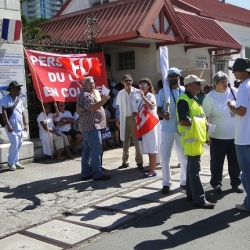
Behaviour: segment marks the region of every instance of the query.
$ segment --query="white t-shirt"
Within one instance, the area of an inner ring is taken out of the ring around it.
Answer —
[[[47,132],[43,127],[40,122],[42,121],[46,122],[47,121],[47,125],[49,129],[54,130],[52,129],[56,129],[55,128],[53,121],[53,114],[51,113],[50,112],[47,116],[47,120],[46,119],[45,115],[42,111],[37,118],[38,125],[39,129],[40,139],[43,135],[43,133],[47,133]]]
[[[70,111],[65,110],[64,113],[59,112],[59,118],[58,116],[55,120],[56,122],[61,120],[63,117],[68,118],[72,118],[73,120],[73,117]],[[70,130],[71,128],[71,124],[65,124],[67,125],[60,126],[56,126],[58,130],[62,132],[66,131],[66,132]]]
[[[232,139],[234,138],[235,130],[235,118],[231,116],[231,110],[228,108],[227,103],[228,100],[235,100],[229,87],[225,93],[219,93],[214,90],[207,94],[203,101],[202,106],[204,110],[206,117],[209,117],[209,123],[215,125],[216,125],[216,127],[215,131],[210,133],[211,138],[222,139]],[[237,89],[233,87],[232,86],[232,91],[233,91],[236,98],[237,98]]]
[[[250,77],[240,84],[240,86],[238,90],[237,99],[235,107],[237,108],[241,106],[247,108],[246,113],[243,117],[236,115],[235,122],[236,122],[235,131],[235,144],[240,145],[250,145]]]

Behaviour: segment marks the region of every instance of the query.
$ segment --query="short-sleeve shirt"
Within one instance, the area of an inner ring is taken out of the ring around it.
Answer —
[[[94,95],[86,90],[87,89],[82,89],[82,90],[78,97],[77,104],[77,108],[79,115],[79,130],[82,132],[86,132],[91,131],[95,129],[100,130],[105,128],[106,126],[106,120],[105,113],[103,107],[101,107],[97,110],[92,112],[90,111],[90,107],[94,104],[98,103],[98,102]]]
[[[14,131],[22,131],[23,129],[23,119],[22,114],[24,110],[24,107],[21,99],[19,97],[19,101],[12,114],[9,119],[9,122],[12,127]],[[0,105],[5,108],[9,108],[11,107],[15,104],[15,100],[9,95],[5,95],[0,101]]]
[[[41,122],[43,122],[47,123],[48,128],[52,130],[55,130],[55,127],[53,121],[53,114],[51,113],[50,112],[47,116],[47,120],[44,113],[45,112],[41,112],[37,118],[38,125],[39,129],[40,139],[42,135],[43,134],[48,132],[42,127]]]
[[[250,131],[249,127],[250,117],[250,80],[249,78],[247,79],[241,83],[239,88],[238,91],[236,103],[235,107],[237,108],[241,106],[246,108],[246,114],[242,117],[241,117],[237,115],[235,117],[235,144],[238,145],[250,145]]]
[[[180,87],[182,88],[172,89],[172,94],[170,91],[170,119],[168,120],[163,119],[162,122],[161,131],[163,132],[172,133],[176,133],[177,131],[177,127],[176,108],[176,104],[177,100],[184,92],[184,88]],[[164,91],[165,90],[161,89],[158,94],[157,97],[157,106],[162,108],[162,112],[165,112],[166,110],[166,103]],[[175,100],[174,101],[173,94],[175,98]]]
[[[64,113],[60,112],[59,111],[59,115],[55,120],[56,122],[60,121],[63,117],[68,118],[72,118],[73,120],[73,117],[70,111],[65,110]],[[71,124],[65,124],[67,125],[60,126],[56,126],[57,130],[61,131],[62,132],[66,132],[70,130],[71,128]]]

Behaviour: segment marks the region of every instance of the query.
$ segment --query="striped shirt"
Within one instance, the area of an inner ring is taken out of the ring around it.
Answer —
[[[98,103],[97,99],[95,98],[93,94],[89,92],[85,89],[82,89],[81,93],[79,94],[76,106],[77,106],[77,111],[79,115],[79,123],[78,121],[80,133],[81,132],[85,132],[92,131],[94,128],[98,130],[104,129],[106,126],[106,120],[105,113],[103,107],[101,107],[97,110],[92,112],[90,111],[90,107],[94,104]]]

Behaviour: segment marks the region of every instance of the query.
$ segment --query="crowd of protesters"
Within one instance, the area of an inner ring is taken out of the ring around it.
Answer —
[[[225,157],[227,157],[228,165],[228,171],[233,192],[240,193],[247,192],[243,203],[235,205],[237,209],[250,212],[250,130],[248,126],[250,118],[250,59],[238,58],[230,68],[235,77],[234,87],[229,85],[229,77],[222,71],[217,72],[213,77],[212,86],[206,85],[201,93],[201,87],[205,80],[191,74],[183,78],[179,68],[168,68],[166,79],[159,82],[161,88],[156,96],[152,82],[147,78],[142,78],[137,85],[133,85],[133,77],[127,73],[119,84],[109,81],[108,85],[110,89],[109,95],[102,95],[95,88],[95,79],[90,76],[85,78],[82,82],[83,89],[79,95],[76,105],[76,111],[74,115],[67,111],[63,102],[54,103],[55,114],[51,112],[50,104],[44,104],[43,109],[37,120],[45,154],[52,155],[55,144],[58,160],[73,159],[77,147],[82,141],[81,177],[83,181],[89,180],[100,181],[108,180],[112,177],[103,173],[102,161],[103,149],[123,146],[122,164],[117,168],[121,170],[129,167],[129,151],[132,139],[136,151],[135,160],[138,170],[143,171],[143,178],[151,178],[156,176],[156,165],[161,162],[162,166],[162,194],[168,194],[171,190],[172,179],[171,181],[170,161],[172,149],[175,148],[180,164],[180,187],[186,190],[187,199],[193,202],[195,206],[211,210],[215,205],[206,199],[199,174],[201,167],[201,157],[205,143],[210,146],[210,164],[211,178],[210,183],[215,194],[223,193],[222,184],[223,168]],[[21,147],[23,126],[26,131],[26,120],[21,102],[16,101],[21,86],[16,82],[12,82],[7,90],[11,93],[1,100],[4,121],[7,125],[6,130],[11,143],[10,149],[15,148],[15,155],[9,154],[8,162],[10,170],[25,168],[18,162],[18,153]],[[148,154],[149,162],[148,167],[143,167],[143,154]],[[170,103],[166,103],[165,88],[170,90]],[[10,106],[14,106],[11,116],[6,112]],[[114,143],[110,142],[111,132],[114,133]],[[21,121],[15,125],[14,121]],[[19,118],[13,120],[12,116]],[[66,157],[61,152],[65,151]]]

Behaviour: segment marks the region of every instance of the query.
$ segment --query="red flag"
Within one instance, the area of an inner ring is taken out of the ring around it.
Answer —
[[[89,75],[94,76],[96,77],[101,75],[100,61],[98,59],[94,58],[59,58],[59,60],[62,64],[67,70],[70,73],[74,80],[75,80],[79,81],[83,79],[87,76]]]
[[[148,107],[144,104],[143,104],[136,116],[136,125],[134,129],[135,134],[137,138],[139,138],[151,131],[154,127],[159,121],[159,119],[154,116],[148,109]]]

